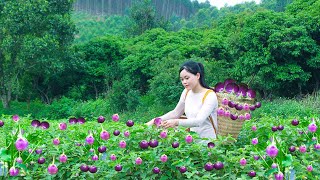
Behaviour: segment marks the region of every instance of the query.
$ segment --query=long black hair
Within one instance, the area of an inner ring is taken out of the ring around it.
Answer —
[[[195,75],[198,73],[200,73],[200,79],[199,79],[201,86],[204,86],[202,87],[209,89],[213,89],[207,85],[205,81],[205,76],[204,67],[202,63],[199,63],[192,60],[189,60],[187,61],[181,65],[179,72],[179,74],[180,74],[182,70],[186,70],[186,71]]]

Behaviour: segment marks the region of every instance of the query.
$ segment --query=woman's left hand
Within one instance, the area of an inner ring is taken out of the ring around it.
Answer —
[[[172,128],[177,126],[178,124],[178,119],[170,119],[172,120],[167,120],[162,122],[161,125],[162,127],[167,128]]]

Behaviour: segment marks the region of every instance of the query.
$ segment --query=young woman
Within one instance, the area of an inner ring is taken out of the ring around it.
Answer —
[[[181,67],[179,72],[180,74],[180,79],[182,84],[185,88],[181,94],[180,99],[174,110],[171,111],[158,118],[162,118],[161,126],[165,128],[171,128],[177,126],[189,127],[191,131],[197,132],[201,138],[216,138],[216,133],[218,129],[217,122],[217,115],[216,110],[218,106],[218,102],[217,97],[214,91],[205,83],[204,76],[204,69],[203,64],[192,61],[186,61]],[[154,125],[154,119],[145,124],[150,125]],[[187,119],[183,119],[179,118],[185,113]]]

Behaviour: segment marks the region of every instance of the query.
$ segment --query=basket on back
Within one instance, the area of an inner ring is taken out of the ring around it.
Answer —
[[[245,121],[251,119],[251,112],[262,105],[259,102],[255,103],[255,99],[256,94],[254,90],[248,88],[247,84],[237,84],[233,79],[228,79],[224,82],[220,82],[215,85],[215,90],[217,95],[218,101],[219,106],[217,110],[218,120],[218,135],[224,136],[228,136],[229,133],[233,138],[237,138],[240,132]]]

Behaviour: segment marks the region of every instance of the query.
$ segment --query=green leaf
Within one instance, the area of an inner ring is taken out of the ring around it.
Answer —
[[[168,179],[168,176],[163,176],[159,179],[161,180],[165,180]]]
[[[3,148],[1,149],[0,150],[0,156],[4,155],[2,154],[7,154],[8,150]]]
[[[282,161],[282,165],[285,167],[291,166],[292,162],[293,162],[292,155],[291,154],[287,154],[285,157],[285,159],[286,160]]]
[[[8,154],[8,150],[4,149],[1,149],[0,152],[0,160],[5,161],[10,161],[11,160],[11,156]]]
[[[188,179],[189,179],[196,173],[194,172],[185,172],[185,174],[186,174]]]
[[[273,169],[268,169],[270,170],[266,171],[265,175],[268,176],[271,174],[273,174],[273,173],[278,171],[278,169],[276,168],[271,168]]]

